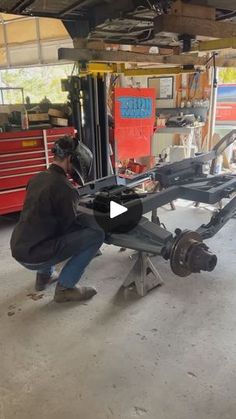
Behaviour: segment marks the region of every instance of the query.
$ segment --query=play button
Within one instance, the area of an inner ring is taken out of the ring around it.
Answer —
[[[128,209],[124,206],[117,203],[113,201],[110,201],[110,218],[112,219],[119,216],[124,213],[128,211]]]
[[[142,202],[138,194],[131,189],[126,189],[117,187],[115,190],[107,188],[97,193],[93,201],[92,207],[94,211],[94,216],[97,223],[104,231],[105,233],[109,233],[113,232],[118,233],[127,233],[137,226],[142,216],[143,211],[142,206]]]

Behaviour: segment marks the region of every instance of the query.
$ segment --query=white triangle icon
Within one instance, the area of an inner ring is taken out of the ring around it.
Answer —
[[[121,215],[122,214],[128,211],[128,209],[126,207],[119,204],[113,201],[111,201],[110,204],[110,218],[114,218]]]

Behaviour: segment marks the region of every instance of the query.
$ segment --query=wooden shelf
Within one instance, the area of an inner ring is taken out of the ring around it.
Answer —
[[[191,108],[186,107],[182,108],[178,107],[174,108],[158,108],[157,106],[156,111],[156,116],[159,116],[160,114],[169,115],[178,115],[182,113],[183,115],[190,114],[194,114],[196,118],[197,117],[201,117],[202,121],[204,121],[204,123],[207,119],[208,110],[210,110],[206,107],[189,107]]]
[[[195,129],[201,128],[205,125],[204,123],[200,123],[200,124],[194,126],[176,127],[163,127],[157,130],[157,135],[158,133],[161,134],[189,134]]]

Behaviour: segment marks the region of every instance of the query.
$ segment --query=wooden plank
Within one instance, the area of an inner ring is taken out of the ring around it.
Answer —
[[[193,17],[189,17],[169,15],[162,15],[155,18],[154,29],[155,33],[168,32],[180,34],[187,34],[197,36],[207,36],[213,38],[225,38],[236,37],[236,24],[224,22],[213,21],[209,19],[202,19]]]
[[[65,118],[52,117],[50,118],[51,120],[52,125],[64,127],[68,126],[68,120]]]
[[[67,48],[61,48],[58,52],[60,61],[61,60],[84,62],[94,62],[117,63],[136,63],[176,65],[182,65],[205,66],[207,61],[207,56],[199,57],[193,54],[188,54],[164,56],[156,54],[144,54],[125,51],[112,51],[79,49]],[[216,65],[219,67],[236,67],[236,57],[223,57],[220,56],[216,58]],[[214,65],[211,61],[208,65]]]
[[[177,56],[180,52],[180,46],[171,46],[165,45],[167,46],[158,46],[159,54],[160,55],[172,55],[177,54]],[[150,46],[144,45],[132,45],[130,51],[140,53],[144,53],[149,54]],[[96,49],[98,48],[93,48]]]
[[[216,58],[216,66],[219,67],[236,67],[236,56],[235,58],[225,57],[218,57],[220,58]]]
[[[235,10],[235,0],[191,0],[191,4],[204,5],[209,7],[213,7],[221,9],[230,10]]]
[[[173,4],[171,8],[171,14],[184,16],[189,17],[190,17],[194,16],[195,18],[208,19],[215,20],[216,13],[214,7],[208,7],[204,6],[185,3],[184,3],[180,0],[176,0]]]
[[[95,41],[83,38],[74,38],[73,41],[74,48],[78,49],[79,48],[85,49],[102,50],[106,50],[111,48],[111,44],[103,42],[104,41]],[[157,44],[159,51],[159,55],[164,55],[179,54],[180,50],[180,46],[163,45],[159,46]],[[150,45],[130,45],[130,51],[141,53],[149,53],[150,47]],[[117,49],[119,49],[119,45],[117,43]]]
[[[63,112],[60,110],[52,108],[49,108],[48,113],[49,116],[59,118],[64,118],[65,116],[64,112]]]
[[[29,122],[44,122],[49,120],[49,116],[48,113],[28,113],[28,118]]]
[[[205,57],[199,57],[193,54],[179,55],[162,56],[157,54],[148,54],[136,53],[128,51],[117,51],[95,50],[82,49],[64,48],[60,48],[58,51],[59,60],[76,61],[90,62],[123,63],[146,63],[161,64],[184,65],[189,65],[204,66],[206,62],[207,58]]]
[[[90,40],[86,38],[74,38],[73,41],[74,48],[79,48],[86,49],[84,48],[94,49],[98,50],[103,49],[105,50],[107,46],[103,41],[96,41]]]

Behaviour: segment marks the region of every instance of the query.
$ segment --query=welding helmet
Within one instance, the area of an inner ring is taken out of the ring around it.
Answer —
[[[71,156],[70,162],[71,160],[72,169],[71,176],[78,184],[83,185],[89,180],[89,176],[92,168],[93,160],[93,155],[91,151],[80,141],[76,137],[64,136],[57,140],[54,144],[52,148],[52,153],[61,159]]]

